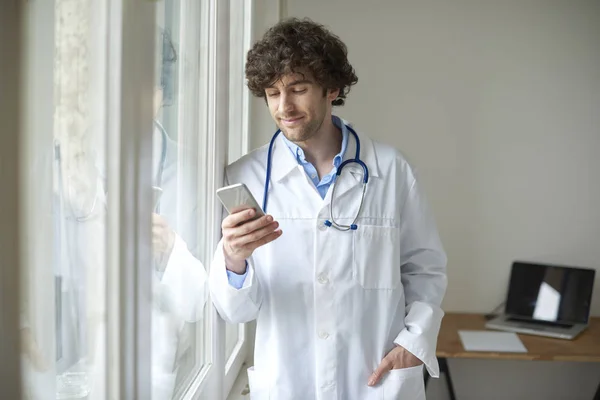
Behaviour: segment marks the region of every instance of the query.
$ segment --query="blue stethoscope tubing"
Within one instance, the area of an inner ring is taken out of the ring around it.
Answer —
[[[360,141],[358,135],[353,128],[348,125],[345,125],[349,132],[353,133],[356,143],[356,151],[355,158],[346,160],[339,165],[336,174],[336,178],[332,188],[331,201],[329,206],[330,210],[330,219],[325,221],[324,224],[328,227],[333,227],[341,231],[356,230],[357,228],[356,222],[362,209],[364,198],[369,177],[369,173],[368,168],[364,162],[360,159]],[[363,184],[362,195],[358,211],[351,225],[345,225],[337,223],[333,216],[333,207],[336,184],[345,166],[352,163],[359,164],[363,170]],[[272,151],[276,139],[281,132],[280,128],[275,133],[272,138],[269,145],[267,159],[267,168],[264,188],[263,205],[263,210],[266,214],[268,199],[268,192],[271,175],[272,159]]]
[[[161,147],[161,151],[160,160],[157,172],[155,179],[155,186],[161,187],[162,183],[162,179],[164,168],[166,161],[167,145],[167,141],[168,135],[165,128],[164,129],[163,125],[155,118],[154,123],[158,128],[161,134],[161,141],[162,139]],[[155,212],[160,214],[160,200],[156,206]]]
[[[160,162],[158,168],[156,179],[156,186],[161,187],[162,181],[162,177],[166,160],[167,144],[167,139],[168,135],[164,127],[159,121],[155,119],[154,124],[158,127],[161,134],[162,145],[161,146],[161,151]]]

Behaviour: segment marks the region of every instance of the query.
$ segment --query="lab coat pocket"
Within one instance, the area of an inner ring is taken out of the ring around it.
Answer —
[[[400,281],[400,260],[399,237],[399,229],[394,227],[359,225],[358,229],[353,232],[353,271],[354,279],[365,289],[396,289]]]
[[[270,396],[268,384],[266,380],[259,374],[255,371],[254,366],[247,369],[249,385],[250,393],[250,400],[269,400]]]
[[[420,366],[400,369],[394,369],[388,372],[387,377],[386,375],[382,386],[383,390],[383,400],[425,400],[425,393],[423,369],[423,365],[418,365]]]

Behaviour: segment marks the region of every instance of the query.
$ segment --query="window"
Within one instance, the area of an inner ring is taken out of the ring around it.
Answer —
[[[205,136],[207,131],[199,129],[202,123],[197,111],[204,107],[199,94],[206,91],[207,81],[199,78],[208,63],[208,57],[201,54],[201,47],[208,33],[201,28],[207,12],[195,1],[165,0],[158,3],[156,53],[157,60],[154,101],[153,158],[152,181],[157,198],[153,216],[153,249],[156,274],[153,281],[152,330],[152,365],[153,399],[182,398],[205,366],[212,360],[206,341],[210,334],[209,327],[207,275],[202,262],[208,256],[198,243],[208,226],[200,216],[198,206],[205,194],[200,187],[201,159],[198,155],[199,135]]]
[[[158,399],[225,398],[246,356],[247,343],[244,325],[226,327],[209,303],[206,274],[220,233],[221,209],[213,193],[223,182],[223,166],[247,150],[248,94],[243,85],[243,64],[249,41],[250,2],[176,0],[134,3],[117,0],[55,0],[48,2],[28,2],[23,6],[25,41],[19,43],[24,53],[24,88],[21,171],[13,172],[23,186],[22,258],[12,271],[20,271],[20,292],[21,384],[27,399],[108,398],[145,398]]]

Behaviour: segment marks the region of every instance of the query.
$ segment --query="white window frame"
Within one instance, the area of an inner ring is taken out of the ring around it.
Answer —
[[[153,209],[151,185],[152,133],[155,52],[156,48],[154,41],[147,38],[155,38],[155,24],[156,4],[150,1],[111,0],[109,7],[109,41],[108,52],[109,64],[107,161],[108,165],[107,186],[109,215],[107,223],[107,246],[109,265],[107,281],[107,326],[108,392],[110,399],[151,398],[151,349],[150,340],[152,292],[151,287],[151,269],[146,267],[151,264],[151,222],[149,216]],[[118,293],[111,293],[117,287]]]
[[[229,97],[228,112],[229,118],[227,163],[231,163],[245,154],[249,151],[249,107],[250,93],[245,81],[244,66],[245,68],[246,55],[251,45],[253,5],[253,0],[239,0],[235,2],[238,7],[230,7],[229,52]],[[223,385],[225,398],[230,394],[231,390],[245,363],[249,353],[250,345],[247,324],[238,324],[238,341],[231,355],[225,354],[225,373]],[[235,33],[242,34],[234,38],[235,27],[243,26]]]
[[[208,214],[204,220],[212,222],[212,228],[207,234],[205,243],[207,246],[205,254],[212,254],[220,238],[221,208],[214,194],[217,188],[222,187],[226,157],[228,126],[228,115],[229,95],[228,91],[229,79],[228,69],[229,65],[229,1],[217,0],[210,0],[211,18],[211,30],[209,50],[210,54],[209,60],[208,105],[208,130],[206,152],[207,167],[206,186],[206,210]],[[224,399],[223,374],[225,362],[224,358],[225,348],[225,327],[215,308],[211,306],[210,325],[212,336],[211,344],[215,370],[214,375],[216,379],[209,381],[214,385],[207,398]]]
[[[198,226],[201,250],[203,264],[209,269],[215,248],[220,238],[221,208],[214,193],[222,184],[227,151],[229,126],[229,6],[230,0],[208,0],[201,2],[200,47],[198,54],[199,59],[208,61],[200,63],[200,96],[198,117],[199,137],[197,154],[202,166],[199,170],[198,213],[198,221],[205,221],[204,226]],[[211,361],[204,367],[183,398],[188,399],[204,398],[217,399],[225,398],[226,389],[224,385],[225,357],[225,325],[211,302],[206,314],[205,351]],[[198,24],[198,20],[189,20],[190,13],[186,11],[196,0],[182,0],[181,30],[185,30],[187,25]],[[185,41],[185,32],[180,33],[182,47]],[[179,123],[180,129],[186,129],[185,124]]]

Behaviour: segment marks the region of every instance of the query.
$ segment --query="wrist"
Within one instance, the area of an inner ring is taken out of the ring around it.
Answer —
[[[243,275],[246,271],[247,267],[247,263],[245,259],[241,260],[235,260],[229,257],[225,254],[225,263],[226,269],[230,271],[239,275]]]

